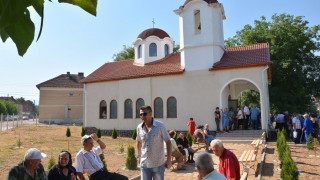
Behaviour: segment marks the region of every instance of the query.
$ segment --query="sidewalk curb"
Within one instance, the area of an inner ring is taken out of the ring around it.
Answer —
[[[265,153],[267,146],[267,144],[265,144],[265,146],[263,150],[263,153],[260,165],[259,169],[259,173],[257,179],[258,180],[260,180],[262,177],[262,173],[263,165],[265,161],[265,159],[266,153]]]
[[[141,175],[139,175],[137,176],[130,179],[131,180],[140,180],[141,179]]]

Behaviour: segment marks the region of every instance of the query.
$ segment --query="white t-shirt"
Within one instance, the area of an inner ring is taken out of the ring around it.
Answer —
[[[250,115],[250,111],[248,107],[246,105],[244,108],[244,112],[246,115]]]
[[[238,119],[243,119],[243,114],[241,110],[239,110],[237,114]]]

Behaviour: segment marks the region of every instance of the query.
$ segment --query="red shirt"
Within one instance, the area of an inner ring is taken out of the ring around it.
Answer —
[[[235,178],[236,180],[240,180],[240,166],[237,157],[230,151],[226,149],[225,148],[222,154],[220,158],[219,156],[220,161],[219,168],[219,172],[224,175],[227,179]]]
[[[195,122],[192,120],[190,120],[188,124],[189,127],[189,131],[191,135],[193,135],[195,130]]]

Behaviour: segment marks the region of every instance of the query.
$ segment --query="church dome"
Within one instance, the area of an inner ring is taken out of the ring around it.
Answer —
[[[164,31],[160,29],[156,28],[151,28],[146,30],[145,30],[139,34],[138,38],[145,39],[149,37],[150,36],[155,36],[161,39],[165,39],[163,38],[168,37],[170,38],[170,36]]]

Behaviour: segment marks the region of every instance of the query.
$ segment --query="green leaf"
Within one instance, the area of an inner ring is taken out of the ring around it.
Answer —
[[[26,1],[24,0],[2,0],[2,12],[0,16],[0,27],[5,27],[13,24],[20,20],[24,15],[24,13],[26,9]]]
[[[57,0],[61,3],[67,3],[79,6],[80,7],[89,13],[95,16],[96,16],[96,10],[97,4],[97,0]]]
[[[34,34],[35,28],[34,23],[31,21],[30,16],[28,9],[27,8],[22,18],[14,24],[11,25],[5,28],[5,30],[7,33],[9,35],[16,45],[18,50],[18,54],[21,56],[23,56],[26,52],[28,48],[31,44],[34,38]]]
[[[44,0],[31,0],[32,2],[31,3],[33,7],[39,15],[40,16],[42,17],[42,7],[44,3]]]
[[[0,28],[0,36],[3,42],[5,42],[9,36],[8,35],[3,28]]]

